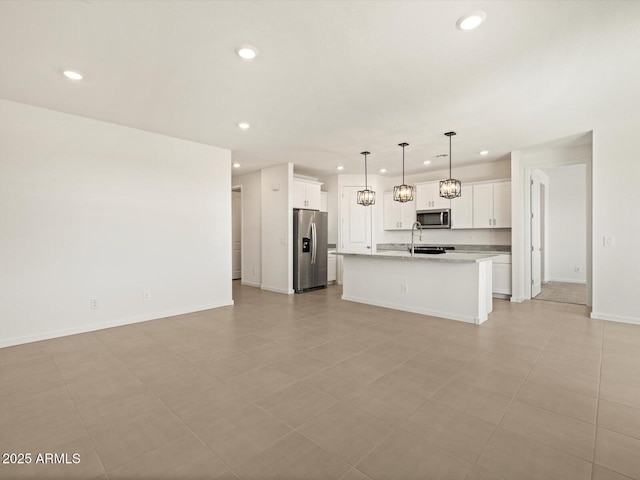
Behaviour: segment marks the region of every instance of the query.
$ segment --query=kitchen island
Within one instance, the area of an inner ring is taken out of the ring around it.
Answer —
[[[492,259],[496,255],[481,253],[448,253],[436,255],[417,254],[413,257],[407,251],[381,251],[372,254],[338,253],[343,256],[343,290],[342,299],[362,303],[471,323],[480,324],[485,321],[492,310]]]

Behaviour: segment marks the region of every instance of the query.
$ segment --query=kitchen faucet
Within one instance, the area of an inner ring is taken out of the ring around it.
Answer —
[[[422,230],[423,232],[422,226],[420,222],[417,221],[413,223],[411,231],[411,250],[410,248],[411,256],[413,257],[415,256],[414,245],[414,229],[417,227],[420,231],[419,240],[422,241]]]

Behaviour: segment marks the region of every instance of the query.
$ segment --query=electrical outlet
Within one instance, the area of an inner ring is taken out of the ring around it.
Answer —
[[[580,266],[576,266],[575,268],[575,272],[577,273],[581,273],[582,272],[582,268]]]
[[[98,299],[90,299],[90,309],[94,310],[97,309],[98,309]]]
[[[143,292],[143,299],[144,301],[148,301],[150,298],[150,293],[148,291],[144,291],[146,292]]]
[[[604,239],[604,246],[607,247],[613,247],[614,245],[614,237],[612,236],[605,236]]]
[[[400,288],[400,293],[404,294],[408,293],[408,285],[406,283],[402,283],[401,281]]]

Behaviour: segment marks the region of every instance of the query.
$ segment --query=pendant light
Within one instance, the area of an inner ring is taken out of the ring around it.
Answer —
[[[452,178],[451,169],[451,137],[457,134],[454,132],[448,132],[444,135],[449,137],[450,148],[449,152],[450,174],[448,179],[440,181],[439,186],[439,196],[444,198],[451,199],[461,196],[461,182],[458,180]]]
[[[413,200],[413,195],[414,187],[404,184],[404,151],[405,147],[409,145],[408,143],[401,143],[398,145],[402,147],[403,155],[403,164],[402,185],[394,186],[393,199],[396,201],[403,203]]]
[[[375,192],[368,189],[367,176],[367,156],[371,152],[366,151],[360,153],[365,156],[365,186],[363,190],[357,192],[357,203],[364,206],[375,205]]]

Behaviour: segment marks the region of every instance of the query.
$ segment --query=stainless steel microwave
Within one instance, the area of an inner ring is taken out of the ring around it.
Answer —
[[[417,211],[417,221],[421,224],[423,228],[451,228],[451,213],[450,209],[439,209],[437,210],[433,210]]]

